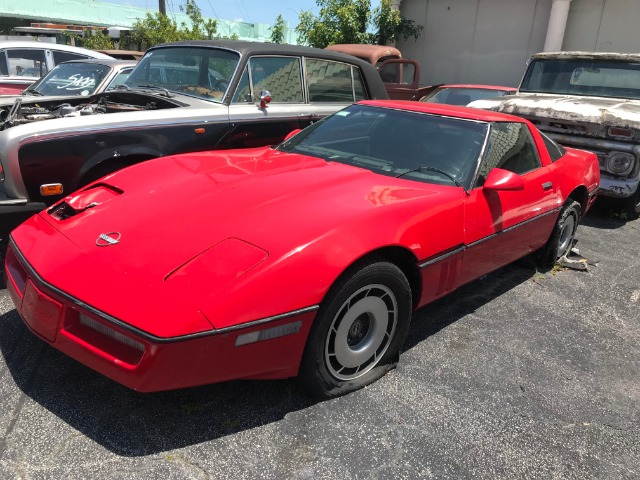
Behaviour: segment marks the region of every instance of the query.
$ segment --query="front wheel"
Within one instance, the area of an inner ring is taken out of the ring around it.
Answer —
[[[540,266],[547,267],[551,267],[561,258],[569,253],[573,245],[578,223],[580,219],[582,210],[580,203],[569,199],[565,204],[560,212],[559,216],[549,239],[545,245],[537,254],[537,262]]]
[[[299,380],[303,387],[314,394],[326,397],[335,397],[358,389],[377,380],[397,364],[399,353],[408,332],[411,314],[411,289],[405,276],[397,266],[382,260],[356,265],[348,270],[330,291],[322,304],[308,338],[300,368]]]

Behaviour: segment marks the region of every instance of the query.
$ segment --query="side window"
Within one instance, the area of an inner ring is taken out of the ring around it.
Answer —
[[[380,70],[380,75],[384,82],[388,83],[405,84],[411,84],[414,82],[416,70],[414,65],[415,64],[397,61],[399,62],[392,61],[392,62],[383,64]]]
[[[44,49],[12,49],[7,50],[8,70],[8,75],[13,75],[35,77],[39,77],[43,76],[47,73],[47,69]]]
[[[352,77],[352,66],[348,64],[332,61],[306,58],[306,73],[310,102],[326,102],[351,104],[354,100],[354,80]],[[362,83],[355,88],[362,90]]]
[[[55,66],[60,63],[72,60],[80,60],[85,59],[90,57],[87,56],[73,53],[57,51],[52,51]]]
[[[0,50],[0,75],[8,75],[7,55],[5,50]]]
[[[235,93],[232,99],[232,103],[253,103],[249,79],[249,66],[245,67],[245,68]]]
[[[361,71],[358,67],[352,66],[353,79],[354,85],[355,101],[367,99],[367,95],[364,80]]]
[[[261,91],[265,90],[270,92],[271,96],[271,103],[304,103],[302,84],[302,79],[300,61],[299,57],[254,57],[249,60],[250,77],[252,86],[251,91],[252,99],[258,99]]]
[[[105,90],[113,89],[123,84],[125,80],[126,80],[133,69],[134,68],[127,68],[129,69],[124,69],[119,72],[111,81],[107,87],[106,86]]]
[[[566,151],[563,147],[550,138],[542,132],[540,132],[551,159],[554,162],[558,160],[565,155]]]
[[[492,125],[486,151],[480,166],[476,187],[483,185],[489,172],[494,168],[501,168],[519,174],[524,174],[540,167],[541,165],[533,140],[527,127],[522,123],[508,123],[496,123]]]

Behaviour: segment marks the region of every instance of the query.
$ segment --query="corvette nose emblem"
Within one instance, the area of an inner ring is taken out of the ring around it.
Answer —
[[[107,233],[101,233],[96,241],[96,245],[101,247],[113,245],[118,244],[121,237],[121,234],[118,232],[111,232]]]

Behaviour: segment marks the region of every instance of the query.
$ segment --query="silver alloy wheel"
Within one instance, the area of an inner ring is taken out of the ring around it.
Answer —
[[[379,284],[372,284],[359,289],[348,298],[339,309],[332,321],[325,343],[324,355],[327,368],[330,374],[340,380],[352,380],[363,375],[376,366],[388,348],[394,336],[398,318],[398,307],[395,295],[387,286]]]
[[[561,230],[558,243],[558,258],[562,258],[564,255],[568,254],[571,248],[577,224],[576,219],[574,215],[568,215],[562,224]]]

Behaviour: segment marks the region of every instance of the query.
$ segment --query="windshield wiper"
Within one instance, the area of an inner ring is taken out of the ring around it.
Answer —
[[[427,166],[418,166],[412,169],[409,169],[395,176],[395,178],[399,178],[409,173],[427,171],[439,173],[445,176],[451,180],[455,185],[463,189],[466,195],[470,196],[469,192],[464,187],[455,177],[445,171],[442,170],[435,167]]]
[[[39,96],[43,96],[44,94],[34,89],[35,90],[25,90],[20,94],[23,96],[32,95]]]
[[[148,89],[158,90],[162,91],[165,95],[166,97],[171,98],[172,96],[169,91],[169,90],[164,87],[162,87],[155,85],[144,84],[142,85],[136,85],[135,88]]]

